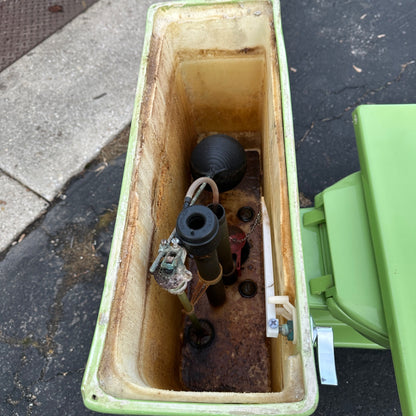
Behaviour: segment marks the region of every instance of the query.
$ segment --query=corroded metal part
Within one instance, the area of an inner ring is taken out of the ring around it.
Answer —
[[[159,253],[155,261],[150,270],[158,284],[164,289],[173,294],[179,294],[185,291],[188,283],[192,278],[192,273],[188,270],[186,268],[184,263],[187,255],[186,251],[183,247],[179,246],[177,239],[172,239],[172,244],[169,244],[166,240],[162,240],[159,249]]]

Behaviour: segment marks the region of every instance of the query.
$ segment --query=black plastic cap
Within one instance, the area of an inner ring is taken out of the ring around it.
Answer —
[[[200,205],[193,205],[182,210],[178,217],[176,227],[176,235],[190,254],[196,256],[203,256],[215,251],[220,241],[219,228],[219,223],[216,216],[208,207]]]
[[[216,216],[219,222],[220,227],[225,222],[226,218],[225,211],[224,207],[220,204],[215,205],[213,204],[209,204],[208,207]]]

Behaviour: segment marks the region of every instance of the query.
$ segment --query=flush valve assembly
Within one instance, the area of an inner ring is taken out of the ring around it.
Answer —
[[[207,347],[212,341],[215,333],[212,324],[205,320],[196,318],[194,306],[206,291],[210,307],[221,307],[226,301],[225,284],[230,285],[236,281],[238,274],[231,250],[229,233],[225,210],[219,202],[219,192],[224,192],[233,188],[240,182],[246,171],[246,157],[244,149],[237,140],[225,135],[211,135],[199,142],[192,152],[190,164],[192,174],[195,179],[185,195],[183,207],[177,218],[176,225],[168,239],[161,241],[157,256],[149,270],[159,285],[170,293],[177,295],[192,324],[187,332],[189,342],[197,348]],[[196,203],[205,188],[212,192],[212,203],[207,206]],[[188,297],[188,284],[192,279],[194,273],[199,278],[192,288],[192,297]],[[187,257],[192,258],[197,270],[192,272],[185,266]]]

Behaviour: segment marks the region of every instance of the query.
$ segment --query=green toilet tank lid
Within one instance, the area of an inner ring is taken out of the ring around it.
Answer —
[[[374,250],[393,360],[403,414],[416,414],[416,352],[416,220],[414,212],[416,205],[416,104],[403,104],[401,105],[367,105],[358,107],[353,114],[353,118],[361,169],[365,200],[369,217],[369,223]]]

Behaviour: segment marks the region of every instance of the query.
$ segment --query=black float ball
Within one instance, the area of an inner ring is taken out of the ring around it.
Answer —
[[[207,137],[197,144],[193,150],[191,157],[191,172],[194,179],[204,176],[211,177],[216,183],[220,192],[224,192],[233,188],[242,180],[246,170],[246,155],[243,147],[237,140],[229,136],[221,134],[216,134]]]

